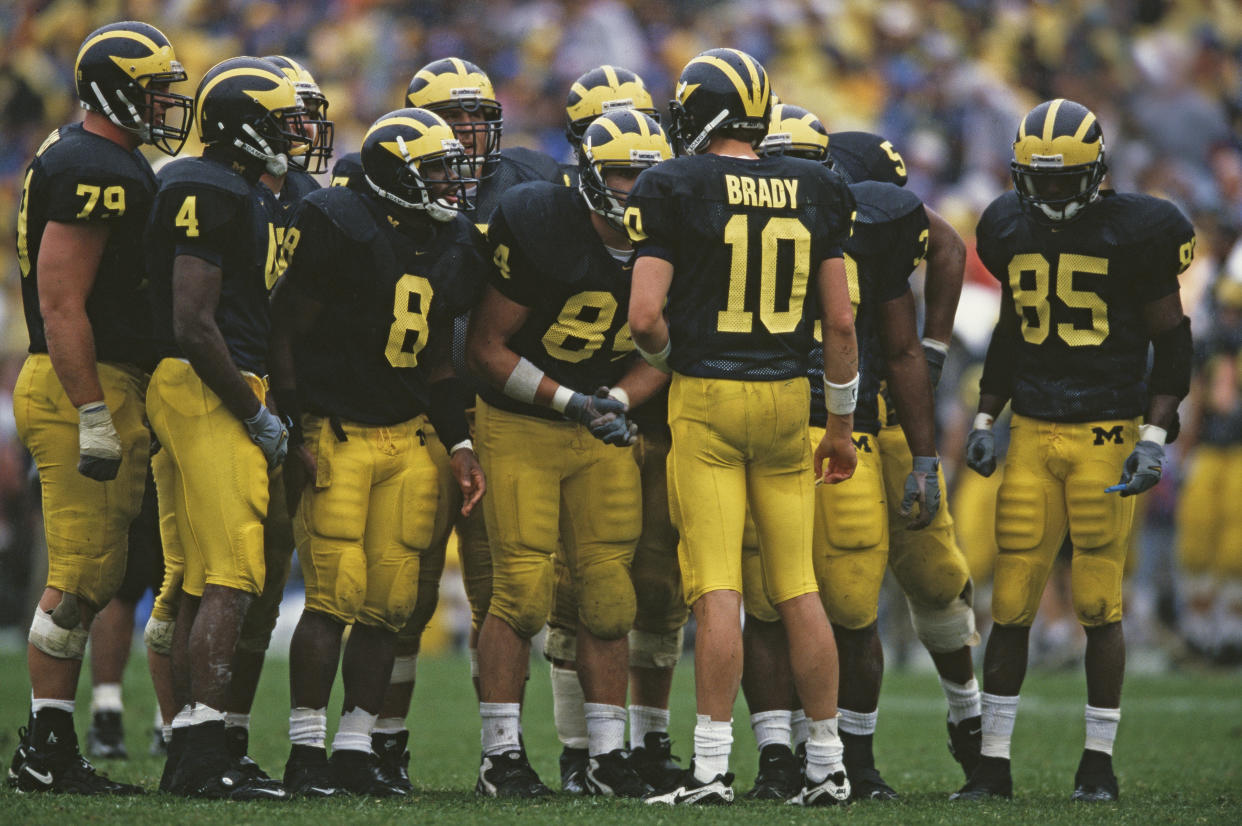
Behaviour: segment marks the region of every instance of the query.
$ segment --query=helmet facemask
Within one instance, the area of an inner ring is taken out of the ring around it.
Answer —
[[[264,168],[267,173],[280,178],[287,174],[291,155],[305,154],[310,145],[309,132],[306,125],[304,109],[299,102],[298,106],[272,110],[255,122],[242,122],[240,129],[243,135],[234,138],[233,145],[247,154],[264,162]]]
[[[457,136],[462,145],[462,158],[456,161],[458,174],[463,180],[470,179],[477,181],[492,176],[500,156],[500,142],[503,129],[502,111],[499,105],[463,94],[448,104],[425,107],[444,118]],[[467,143],[473,146],[473,154],[467,154]]]
[[[192,124],[193,98],[167,91],[167,86],[172,83],[183,82],[188,78],[179,61],[172,61],[170,71],[141,76],[107,94],[96,80],[88,83],[93,101],[83,100],[83,108],[102,113],[114,124],[170,156],[177,155],[187,139]]]
[[[1099,189],[1107,168],[1104,158],[1104,149],[1101,143],[1099,159],[1090,163],[1062,167],[1059,156],[1053,156],[1044,161],[1044,156],[1034,155],[1030,164],[1011,163],[1011,170],[1016,192],[1020,200],[1037,215],[1050,222],[1063,223],[1075,219],[1084,207],[1098,198]]]
[[[589,208],[602,217],[615,229],[625,233],[624,217],[630,190],[609,186],[607,182],[608,172],[624,171],[633,173],[633,179],[643,170],[663,160],[658,152],[651,150],[631,150],[631,160],[627,162],[598,162],[593,160],[589,145],[584,143],[580,163],[579,187]]]
[[[302,120],[304,135],[308,142],[305,149],[293,148],[290,160],[293,164],[311,174],[322,174],[328,170],[334,147],[334,123],[327,118],[328,100],[317,88],[307,89],[298,83],[298,95],[305,111]]]

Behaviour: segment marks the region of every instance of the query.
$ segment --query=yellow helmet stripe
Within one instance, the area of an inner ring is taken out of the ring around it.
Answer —
[[[368,132],[371,133],[388,126],[408,126],[416,130],[421,136],[429,130],[430,126],[417,119],[403,116],[387,118],[374,124]]]
[[[109,39],[126,38],[137,41],[149,48],[154,52],[158,52],[162,47],[146,36],[136,32],[125,30],[114,30],[100,34],[83,44],[78,55],[79,62],[84,53],[98,43]]]
[[[463,61],[459,58],[453,57],[449,59],[453,65],[457,73],[463,77],[467,75],[468,73]]]
[[[275,68],[270,72],[256,67],[247,66],[225,71],[214,77],[200,93],[198,97],[201,107],[201,101],[205,100],[212,89],[223,81],[234,77],[255,76],[273,81],[276,85],[276,89],[266,90],[244,90],[246,94],[270,110],[274,110],[296,105],[297,99],[292,84],[285,75]],[[292,100],[287,99],[284,95],[285,91],[292,92]]]
[[[1042,140],[1045,142],[1050,142],[1054,139],[1055,125],[1058,111],[1065,99],[1059,98],[1053,101],[1046,114],[1042,130]]]
[[[637,123],[640,134],[644,137],[650,137],[652,133],[648,125],[648,118],[636,114],[633,116]]]
[[[613,66],[609,65],[605,65],[601,67],[603,70],[609,86],[615,88],[620,86],[620,82]]]
[[[598,119],[602,126],[606,129],[613,139],[618,139],[622,137],[623,133],[620,127],[609,117],[605,117]]]
[[[758,117],[763,115],[763,108],[761,102],[767,98],[766,83],[763,89],[756,90],[752,87],[748,87],[741,77],[733,67],[722,59],[713,55],[695,57],[690,64],[703,63],[713,66],[722,72],[734,85],[743,103],[746,115]],[[753,80],[758,80],[753,66],[747,63]],[[754,92],[759,93],[757,98]]]
[[[1075,140],[1080,141],[1082,140],[1095,122],[1096,118],[1094,114],[1088,110],[1086,115],[1076,131],[1074,135]]]

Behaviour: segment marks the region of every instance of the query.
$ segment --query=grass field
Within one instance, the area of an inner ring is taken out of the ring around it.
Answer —
[[[944,745],[944,703],[933,675],[891,674],[885,684],[876,753],[885,776],[904,796],[897,802],[860,804],[843,811],[804,811],[767,804],[740,803],[728,810],[657,810],[632,801],[607,801],[561,797],[534,805],[477,800],[472,790],[479,757],[477,710],[464,658],[420,660],[412,732],[412,775],[419,792],[400,803],[357,800],[252,804],[192,802],[156,794],[118,801],[18,794],[0,790],[0,824],[113,823],[151,824],[178,821],[195,826],[282,822],[348,823],[352,826],[397,822],[611,823],[806,822],[831,818],[856,823],[1242,823],[1242,681],[1237,674],[1187,673],[1174,676],[1134,676],[1127,684],[1116,762],[1123,798],[1117,805],[1072,804],[1067,800],[1082,741],[1083,688],[1080,672],[1034,673],[1028,679],[1014,739],[1016,800],[1001,804],[950,804],[945,797],[963,781]],[[102,764],[115,778],[155,787],[163,763],[146,755],[153,699],[142,656],[134,656],[127,671],[125,693],[130,761]],[[252,724],[251,753],[271,774],[280,774],[287,751],[287,666],[274,660],[266,670]],[[558,746],[552,726],[547,668],[540,662],[534,668],[528,694],[524,732],[533,763],[548,784],[556,786]],[[25,724],[29,693],[22,653],[0,652],[0,753],[7,765],[18,727]],[[687,663],[678,671],[673,710],[674,752],[689,760],[693,722],[692,672]],[[755,757],[744,706],[738,704],[734,763],[739,793],[751,786]],[[88,724],[89,687],[79,694],[79,734]]]

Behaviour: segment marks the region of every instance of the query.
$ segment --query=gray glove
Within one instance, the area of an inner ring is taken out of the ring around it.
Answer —
[[[608,444],[619,446],[628,446],[635,443],[637,434],[637,426],[629,422],[625,417],[628,407],[625,403],[608,395],[609,388],[601,387],[591,396],[575,392],[565,407],[564,416],[587,427],[594,437]]]
[[[915,529],[920,529],[927,526],[940,508],[941,498],[938,474],[939,462],[938,457],[917,456],[913,458],[912,469],[905,482],[903,498],[900,511],[902,516],[910,516],[914,514],[914,507],[917,501],[920,507],[920,512],[908,527]]]
[[[931,384],[934,389],[938,386],[946,359],[946,354],[935,348],[923,343],[923,350],[927,364]]]
[[[265,406],[261,405],[259,410],[252,418],[242,420],[252,440],[260,447],[268,462],[269,470],[282,464],[287,454],[289,434],[286,425]]]
[[[976,428],[969,432],[966,450],[966,464],[974,471],[985,477],[990,477],[996,468],[995,445],[995,434],[989,429]]]
[[[1164,446],[1152,441],[1139,441],[1125,461],[1119,484],[1106,489],[1106,492],[1120,492],[1122,497],[1132,496],[1147,491],[1156,485],[1161,477],[1164,454]]]
[[[122,459],[122,445],[108,408],[103,401],[85,404],[79,407],[79,437],[80,455],[78,470],[80,474],[98,481],[108,481],[116,478]]]

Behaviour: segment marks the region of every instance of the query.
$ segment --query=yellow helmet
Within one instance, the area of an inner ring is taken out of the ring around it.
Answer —
[[[589,207],[610,222],[615,228],[624,231],[623,219],[629,190],[608,186],[606,173],[624,170],[638,172],[672,157],[672,149],[662,127],[649,115],[634,109],[614,109],[595,119],[584,131],[581,147],[579,187]]]
[[[502,108],[496,97],[492,83],[484,71],[475,64],[457,57],[449,57],[432,62],[418,70],[408,85],[406,98],[408,106],[425,109],[443,116],[457,109],[469,116],[465,121],[454,120],[451,126],[468,153],[469,174],[474,177],[484,177],[492,172],[500,153],[500,141],[503,125]]]
[[[648,115],[658,123],[659,117],[654,107],[652,99],[641,77],[630,70],[609,65],[602,65],[583,74],[571,85],[566,104],[566,136],[571,146],[576,149],[580,146],[584,131],[596,117],[615,109],[634,109]]]
[[[264,58],[274,64],[291,80],[306,112],[304,122],[310,142],[306,149],[295,154],[291,159],[311,174],[320,174],[327,171],[328,163],[332,156],[334,143],[334,123],[327,119],[328,102],[314,78],[306,67],[294,59],[281,55],[274,55]]]
[[[364,138],[361,150],[361,160],[366,182],[377,195],[405,210],[421,211],[436,221],[451,221],[459,211],[470,208],[465,196],[465,188],[478,180],[458,177],[455,170],[464,157],[462,146],[451,127],[437,114],[421,108],[404,108],[385,114],[372,124]]]
[[[802,107],[784,103],[773,106],[768,132],[757,150],[760,155],[784,154],[816,161],[832,166],[829,151],[829,135],[822,123],[815,115]]]
[[[1094,113],[1079,103],[1060,98],[1042,103],[1022,118],[1013,146],[1012,175],[1018,197],[1037,217],[1055,222],[1068,221],[1077,216],[1084,207],[1095,199],[1107,169],[1102,129]]]

